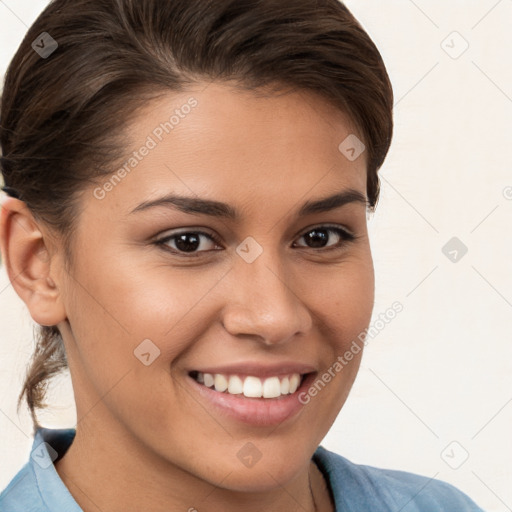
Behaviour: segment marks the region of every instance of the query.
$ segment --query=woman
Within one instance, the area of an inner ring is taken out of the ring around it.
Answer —
[[[2,257],[13,285],[42,331],[20,398],[26,398],[34,419],[35,437],[31,458],[0,496],[0,511],[10,511],[246,511],[480,511],[475,502],[449,484],[408,473],[357,465],[319,445],[345,402],[358,371],[374,298],[374,275],[366,222],[379,197],[378,173],[391,143],[393,94],[385,66],[373,42],[343,4],[333,0],[232,1],[180,0],[53,0],[29,30],[7,72],[1,110],[2,173],[9,197],[3,204],[0,234]],[[46,382],[69,366],[77,409],[77,429],[55,430],[40,427],[35,412],[43,403]]]

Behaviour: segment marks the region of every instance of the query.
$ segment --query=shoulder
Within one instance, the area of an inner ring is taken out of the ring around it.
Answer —
[[[34,472],[32,470],[30,463],[26,463],[10,482],[6,488],[0,493],[0,512],[46,512],[47,510],[39,494]]]
[[[53,463],[58,457],[63,455],[73,440],[75,432],[73,429],[54,430],[48,429],[39,429],[35,437],[29,460],[14,477],[0,495],[0,512],[50,512],[56,510],[66,510],[66,512],[79,512],[80,509],[60,478]]]
[[[336,504],[337,508],[357,511],[370,510],[401,510],[401,512],[463,512],[484,512],[468,496],[447,482],[403,471],[384,469],[353,463],[340,455],[319,446],[314,456],[315,461],[328,477]]]

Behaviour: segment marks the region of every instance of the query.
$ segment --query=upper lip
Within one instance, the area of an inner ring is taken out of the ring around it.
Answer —
[[[221,365],[223,366],[195,368],[190,371],[196,371],[201,373],[233,375],[236,374],[248,375],[262,378],[274,376],[283,376],[295,373],[304,374],[316,371],[313,365],[297,362],[287,362],[268,364],[257,363],[252,361],[250,362],[242,362],[234,364]]]

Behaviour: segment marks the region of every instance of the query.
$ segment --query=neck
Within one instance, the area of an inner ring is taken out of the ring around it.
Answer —
[[[78,504],[84,512],[96,512],[103,509],[112,512],[127,512],[145,510],[160,512],[175,510],[210,512],[221,510],[225,512],[258,512],[263,509],[268,512],[329,512],[334,510],[323,475],[312,461],[290,481],[281,486],[277,481],[272,489],[262,492],[246,492],[229,488],[229,474],[217,482],[208,482],[160,457],[125,431],[119,431],[118,425],[96,426],[92,417],[88,417],[78,424],[74,441],[64,456],[55,464],[56,470]]]

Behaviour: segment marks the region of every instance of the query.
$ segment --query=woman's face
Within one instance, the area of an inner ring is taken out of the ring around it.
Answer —
[[[132,143],[125,157],[132,162],[114,177],[108,176],[85,192],[73,249],[75,262],[69,274],[62,265],[53,269],[67,317],[59,326],[63,332],[75,391],[78,417],[77,431],[100,432],[105,446],[128,445],[140,461],[179,468],[205,481],[238,490],[262,490],[291,479],[304,467],[338,415],[356,376],[362,352],[354,349],[353,343],[370,322],[374,295],[374,275],[366,222],[366,153],[341,152],[338,145],[355,133],[345,116],[312,94],[302,92],[264,97],[214,82],[186,93],[169,94],[149,104],[128,130]],[[271,398],[251,398],[208,389],[191,376],[192,372],[225,374],[234,393],[248,375],[255,387],[247,386],[248,395],[262,383],[270,397],[286,383],[285,375],[308,373],[307,382],[292,394]],[[312,209],[311,203],[351,190],[347,203],[326,202]],[[354,357],[348,364],[344,355],[351,350]],[[307,392],[317,380],[317,391]],[[183,197],[173,203],[170,196]]]

